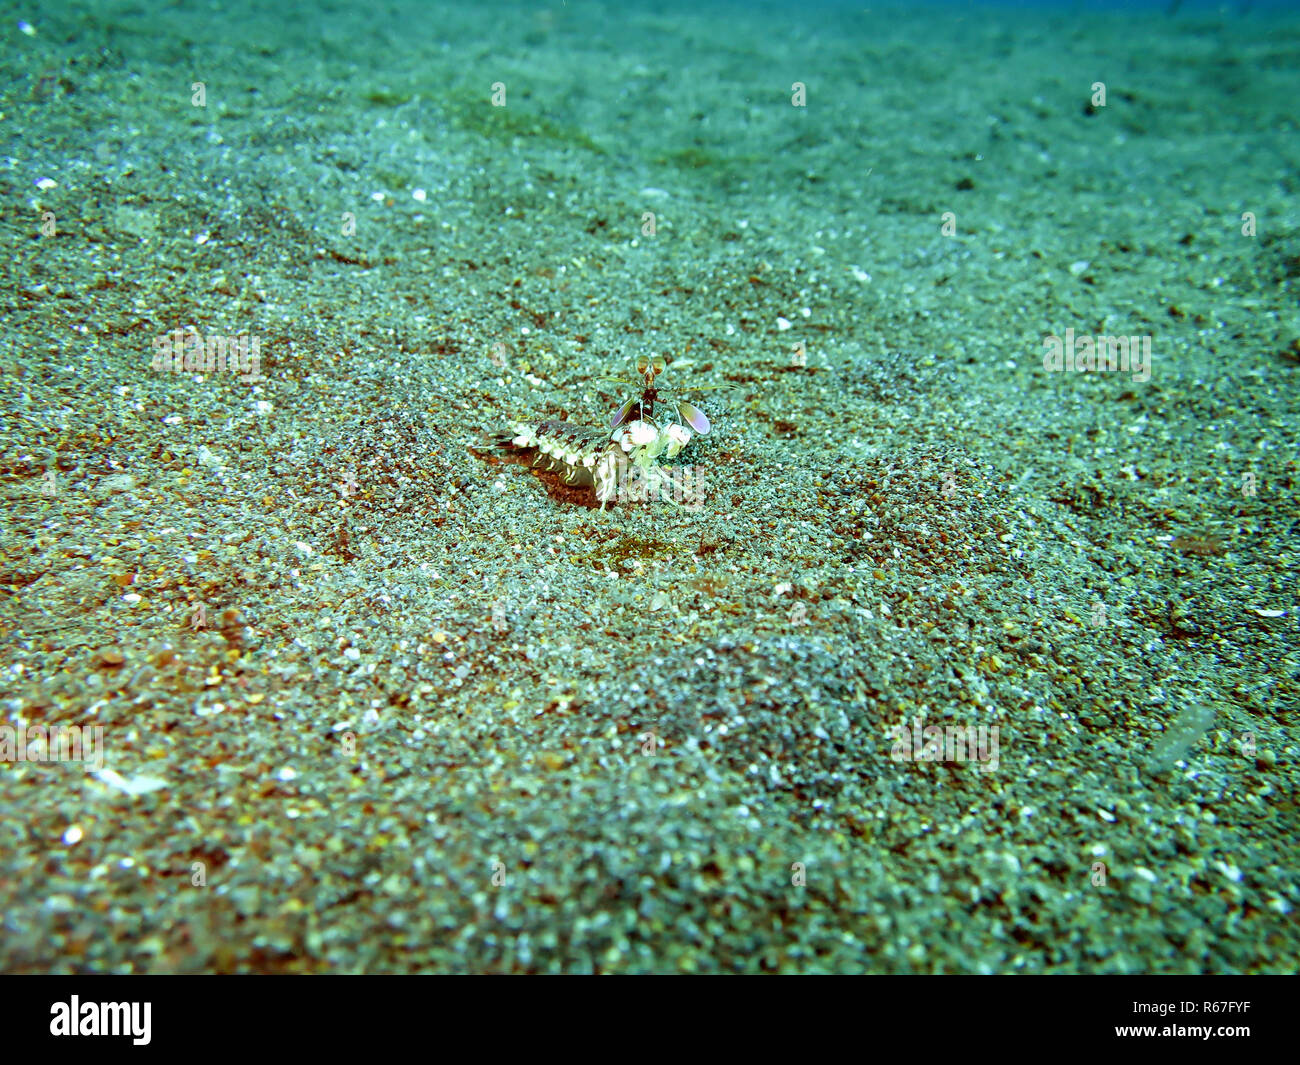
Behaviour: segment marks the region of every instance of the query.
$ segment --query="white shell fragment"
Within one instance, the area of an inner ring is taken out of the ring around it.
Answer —
[[[132,796],[144,795],[167,787],[167,781],[158,778],[140,774],[128,780],[112,769],[105,769],[94,773],[95,777],[108,786]]]

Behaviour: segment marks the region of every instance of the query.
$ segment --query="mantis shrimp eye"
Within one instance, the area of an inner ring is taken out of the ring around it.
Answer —
[[[664,371],[666,367],[666,362],[664,358],[658,356],[651,358],[644,356],[640,356],[637,361],[637,370],[643,377],[647,376],[651,379]]]

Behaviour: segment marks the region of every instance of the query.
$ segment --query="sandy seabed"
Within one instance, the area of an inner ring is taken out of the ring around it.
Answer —
[[[1293,972],[1297,968],[1296,619],[1300,20],[1262,13],[1106,14],[708,6],[315,5],[293,2],[201,10],[72,2],[11,37],[0,58],[2,378],[0,596],[0,967],[9,972]],[[642,356],[666,356],[665,395],[691,397],[713,422],[677,459],[703,480],[702,508],[655,500],[590,509],[515,465],[480,462],[470,446],[515,418],[607,426]],[[227,367],[189,370],[200,339]],[[1094,361],[1130,337],[1128,370]]]

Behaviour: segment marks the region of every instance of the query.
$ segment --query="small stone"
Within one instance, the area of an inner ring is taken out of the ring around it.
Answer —
[[[129,474],[118,474],[105,477],[100,482],[102,487],[113,493],[123,493],[132,490],[135,486],[135,478]]]
[[[117,646],[110,646],[97,651],[95,658],[96,664],[103,668],[116,668],[122,666],[125,661],[125,656]]]

